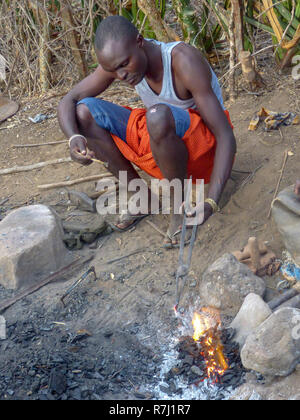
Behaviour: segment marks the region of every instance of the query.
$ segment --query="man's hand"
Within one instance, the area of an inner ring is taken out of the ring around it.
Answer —
[[[87,144],[84,138],[80,136],[77,137],[75,137],[71,140],[70,147],[70,155],[73,160],[83,165],[88,165],[92,163],[92,158],[95,158],[95,155],[93,151],[89,150],[88,151]]]
[[[300,197],[300,180],[297,180],[295,184],[294,192],[296,195]]]
[[[209,203],[205,202],[204,205],[204,212],[198,210],[200,209],[196,207],[190,210],[186,210],[186,214],[188,218],[192,218],[189,220],[191,221],[187,220],[187,225],[196,225],[194,224],[200,225],[204,224],[213,213],[213,211],[212,207]],[[184,210],[184,204],[186,203],[183,203],[181,209],[183,212]]]
[[[204,205],[204,216],[202,224],[206,222],[209,217],[213,214],[213,210],[210,204],[205,202]]]

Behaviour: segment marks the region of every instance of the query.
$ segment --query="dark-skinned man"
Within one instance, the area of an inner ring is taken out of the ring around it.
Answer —
[[[140,177],[131,163],[133,163],[155,178],[171,180],[179,179],[182,183],[192,175],[193,179],[204,179],[205,183],[209,183],[208,198],[204,205],[204,222],[217,210],[221,194],[230,175],[236,151],[236,143],[228,113],[224,108],[222,96],[216,75],[198,50],[184,42],[163,43],[153,40],[144,39],[129,21],[119,16],[110,16],[102,21],[96,31],[95,49],[99,64],[96,70],[80,82],[61,100],[58,110],[58,116],[61,129],[69,139],[70,153],[73,160],[85,165],[91,163],[91,156],[108,163],[108,168],[117,178],[120,171],[126,171],[128,182]],[[110,86],[115,79],[126,82],[136,89],[146,108],[132,110],[95,98]],[[179,209],[174,206],[171,211],[169,227],[166,234],[165,245],[176,245],[179,241],[177,235],[181,228],[182,218]],[[121,217],[115,227],[121,230],[126,230],[139,220],[140,214],[135,215],[127,213]]]

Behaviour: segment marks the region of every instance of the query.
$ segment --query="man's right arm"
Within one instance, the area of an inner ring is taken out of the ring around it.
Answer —
[[[83,137],[77,136],[75,135],[80,133],[76,119],[76,104],[85,97],[96,97],[108,88],[113,81],[114,80],[109,73],[105,72],[99,65],[98,68],[91,74],[74,86],[74,87],[60,102],[58,108],[58,118],[60,126],[67,138],[72,138],[70,146],[70,153],[72,158],[80,163],[84,164],[91,163],[90,159],[86,155],[86,143]]]

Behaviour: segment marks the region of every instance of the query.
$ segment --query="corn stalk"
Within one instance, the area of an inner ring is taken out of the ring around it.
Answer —
[[[298,0],[279,1],[275,0],[262,0],[259,2],[255,2],[250,14],[248,9],[245,17],[245,21],[252,26],[267,32],[271,35],[273,43],[276,47],[275,52],[277,60],[281,62],[281,68],[289,64],[294,54],[300,51],[299,43],[300,39],[300,1]]]
[[[191,8],[190,0],[172,0],[172,4],[179,23],[181,27],[183,38],[184,41],[198,48],[202,47],[200,35],[201,33],[197,19],[195,15],[195,11]]]

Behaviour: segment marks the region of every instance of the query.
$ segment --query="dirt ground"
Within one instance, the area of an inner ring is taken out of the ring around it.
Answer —
[[[174,274],[177,265],[178,249],[162,250],[162,236],[143,219],[132,231],[123,233],[112,232],[100,248],[92,249],[87,245],[73,254],[82,256],[95,255],[89,264],[57,282],[48,285],[13,305],[3,313],[7,323],[8,339],[0,343],[0,399],[49,399],[49,378],[53,368],[62,367],[66,371],[69,387],[65,398],[84,399],[125,399],[152,398],[156,395],[145,390],[141,384],[154,382],[162,362],[162,349],[175,334],[178,322],[174,315],[175,281]],[[199,278],[208,266],[224,253],[242,248],[250,236],[256,236],[266,242],[280,259],[284,247],[273,220],[267,218],[286,150],[291,151],[280,184],[280,189],[292,184],[300,177],[299,161],[300,151],[300,125],[284,127],[280,131],[266,132],[260,127],[255,133],[247,130],[253,115],[263,106],[274,111],[299,111],[300,83],[293,80],[290,74],[279,75],[275,70],[272,79],[258,96],[242,90],[234,104],[226,101],[235,129],[237,152],[232,178],[229,182],[230,197],[220,213],[215,214],[198,231],[198,237],[193,253],[191,268],[181,307],[187,311],[196,305]],[[0,141],[1,145],[0,168],[31,164],[69,156],[67,143],[48,146],[17,148],[12,146],[55,141],[64,139],[55,115],[59,97],[23,99],[18,113],[0,126]],[[20,173],[2,176],[0,180],[0,202],[9,196],[8,201],[0,207],[2,217],[14,208],[35,203],[55,205],[61,200],[63,189],[40,191],[39,185],[68,180],[96,174],[107,170],[97,163],[85,167],[69,162]],[[264,399],[289,399],[293,389],[293,395],[300,395],[300,376],[298,370],[288,377],[264,384],[251,378],[249,382]],[[134,91],[117,83],[102,96],[123,105],[138,106],[139,102]],[[88,278],[69,299],[65,309],[60,302],[60,297],[92,264],[95,268],[98,279]],[[167,216],[158,215],[147,218],[165,233],[168,223]],[[269,299],[275,294],[280,275],[266,278]],[[95,181],[77,185],[71,188],[91,194],[95,191]],[[27,119],[39,113],[49,114],[50,118],[39,124],[34,124]],[[13,292],[0,288],[0,302],[12,296]],[[139,252],[111,263],[107,262],[134,252]],[[78,338],[77,330],[85,330],[86,334]]]

